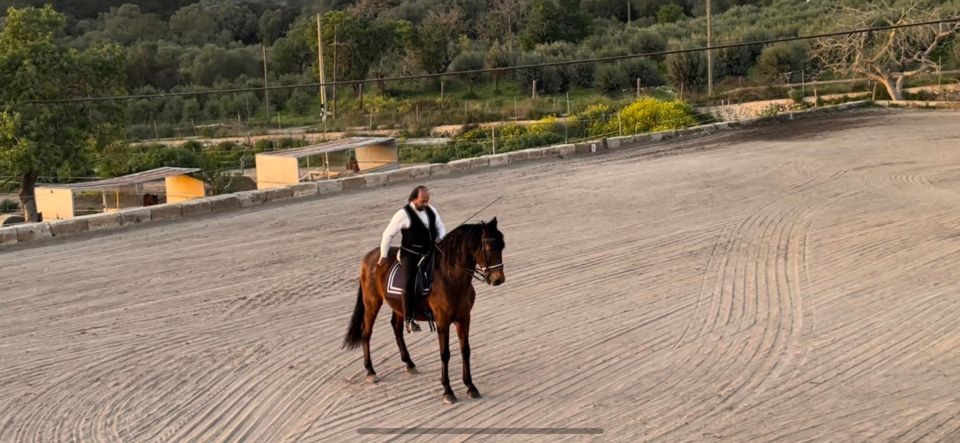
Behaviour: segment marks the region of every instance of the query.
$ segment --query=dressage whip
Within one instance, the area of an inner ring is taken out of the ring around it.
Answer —
[[[479,210],[466,219],[464,222],[460,223],[457,227],[461,226],[465,224],[474,217],[490,207],[491,206],[503,198],[503,196],[499,196],[494,200],[490,203]]]

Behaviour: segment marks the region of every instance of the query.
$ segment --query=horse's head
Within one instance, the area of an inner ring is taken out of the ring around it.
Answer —
[[[481,223],[482,231],[481,246],[475,253],[475,260],[480,271],[486,282],[494,286],[497,286],[505,282],[505,278],[502,252],[505,248],[505,243],[503,234],[497,228],[497,220],[495,216],[489,223]]]

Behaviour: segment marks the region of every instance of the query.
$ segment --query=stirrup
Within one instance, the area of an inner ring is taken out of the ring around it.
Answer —
[[[405,321],[406,325],[406,332],[410,333],[411,332],[420,332],[421,330],[420,326],[416,323],[416,321],[412,319],[409,319]]]

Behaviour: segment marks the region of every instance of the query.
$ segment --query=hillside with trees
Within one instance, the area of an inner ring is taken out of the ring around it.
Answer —
[[[295,85],[318,82],[316,16],[320,14],[327,80],[345,81],[527,65],[566,60],[618,56],[700,46],[706,44],[705,2],[690,0],[327,0],[258,1],[213,0],[131,3],[71,0],[52,3],[69,18],[65,44],[80,51],[112,44],[123,47],[128,91],[134,95],[203,90]],[[515,97],[574,95],[575,107],[585,107],[589,102],[580,98],[602,95],[613,98],[646,88],[665,86],[689,96],[704,93],[707,66],[703,52],[602,63],[528,69],[445,79],[443,87],[438,80],[379,83],[330,90],[328,109],[340,115],[330,125],[343,127],[361,125],[367,113],[404,115],[418,106],[423,116],[429,115],[443,92],[450,108],[460,110],[462,100],[472,101],[476,109],[471,116],[470,105],[455,119],[463,123],[512,114],[516,118],[532,118],[567,110],[557,106],[539,111],[532,102],[510,112]],[[293,126],[318,120],[318,89],[277,89],[266,97],[260,92],[131,101],[127,110],[133,138],[183,136],[205,124],[238,120],[282,127],[284,115]],[[837,28],[833,2],[793,0],[713,0],[714,44],[789,37]],[[809,78],[818,70],[808,41],[762,46],[749,46],[715,51],[714,77],[720,91],[740,86],[796,82]],[[937,16],[952,11],[943,2],[924,1]],[[939,62],[954,66],[957,58],[945,48]],[[377,120],[400,126],[412,126],[385,114]],[[6,1],[16,5],[39,3],[30,1]]]
[[[582,117],[602,108],[610,111],[591,118],[608,119],[641,95],[705,103],[786,95],[771,85],[864,76],[881,85],[880,97],[903,98],[903,86],[938,71],[959,67],[960,51],[955,27],[922,28],[895,36],[873,33],[846,40],[799,41],[718,49],[713,56],[714,96],[706,95],[707,65],[703,51],[633,58],[611,62],[548,66],[529,66],[570,60],[623,56],[705,46],[707,22],[704,0],[209,0],[147,1],[134,4],[117,1],[64,0],[51,3],[64,16],[52,42],[71,54],[113,54],[112,67],[119,70],[121,86],[64,95],[117,95],[150,96],[113,102],[121,108],[125,140],[249,135],[291,129],[356,131],[389,128],[411,135],[425,135],[434,125],[579,116],[582,126],[573,131],[587,135],[589,126],[604,127],[607,121],[587,122]],[[762,41],[858,27],[902,23],[957,16],[960,0],[845,0],[838,2],[795,0],[713,0],[713,44]],[[126,145],[97,153],[84,173],[107,176],[168,164],[198,165],[205,160],[198,147],[178,150]],[[327,81],[375,80],[328,88],[325,123],[317,85],[318,80],[318,16],[323,47],[323,64]],[[232,167],[246,155],[229,146],[215,149],[224,155],[210,164]],[[492,72],[392,81],[388,78],[483,69]],[[11,0],[0,2],[3,7],[37,6],[47,1]],[[856,65],[857,54],[877,54],[879,63]],[[729,95],[756,86],[748,96]],[[901,50],[904,45],[912,47],[893,56],[881,56]],[[882,45],[894,40],[897,48]]]

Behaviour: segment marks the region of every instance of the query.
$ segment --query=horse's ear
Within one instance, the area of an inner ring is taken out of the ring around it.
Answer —
[[[495,217],[490,221],[489,226],[490,224],[491,228],[496,229],[497,225],[497,218]]]

